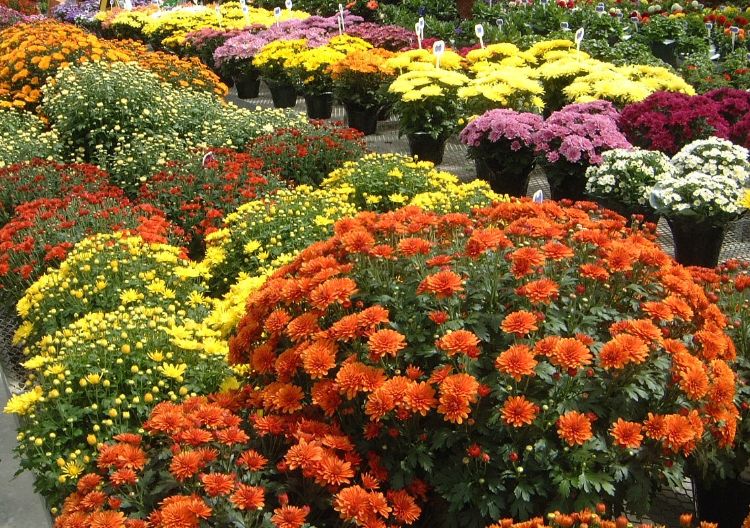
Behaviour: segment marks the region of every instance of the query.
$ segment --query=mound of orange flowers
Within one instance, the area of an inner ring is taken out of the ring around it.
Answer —
[[[0,104],[22,107],[34,106],[40,102],[41,96],[40,88],[45,83],[48,76],[54,76],[58,69],[69,65],[101,60],[118,61],[133,60],[129,54],[75,26],[50,20],[46,20],[14,25],[0,32],[0,79]]]
[[[652,492],[683,471],[685,456],[697,448],[724,449],[734,441],[738,412],[733,402],[736,380],[729,363],[735,358],[734,345],[724,331],[728,320],[688,273],[657,246],[649,232],[627,229],[621,217],[599,212],[593,204],[579,203],[575,207],[517,202],[477,211],[472,215],[434,215],[412,207],[384,215],[368,213],[337,223],[333,240],[311,246],[296,262],[282,269],[248,300],[248,312],[230,343],[230,361],[251,366],[255,409],[263,412],[263,422],[283,424],[314,418],[337,424],[367,462],[350,464],[330,486],[341,487],[334,500],[341,501],[370,474],[398,489],[420,483],[429,510],[449,516],[462,515],[480,526],[501,511],[522,516],[545,510],[550,496],[564,506],[587,497],[628,495],[628,503],[648,508]],[[317,460],[306,457],[319,443],[295,441],[288,450],[286,468],[316,474]],[[358,524],[359,517],[346,509],[341,517]]]
[[[0,106],[11,106],[30,109],[41,103],[41,88],[49,77],[54,77],[58,69],[74,64],[80,64],[92,61],[137,61],[141,66],[154,72],[163,80],[175,86],[214,93],[220,96],[225,96],[228,90],[218,77],[195,58],[181,59],[173,55],[159,52],[149,52],[142,44],[130,41],[105,41],[73,25],[50,20],[44,20],[14,25],[0,32],[0,95]]]

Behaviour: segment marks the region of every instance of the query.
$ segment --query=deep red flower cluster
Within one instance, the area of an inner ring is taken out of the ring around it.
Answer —
[[[347,161],[358,159],[364,155],[366,151],[362,133],[356,129],[343,127],[341,123],[330,123],[323,121],[313,121],[310,125],[298,128],[280,128],[271,133],[257,138],[249,143],[247,150],[250,154],[262,160],[267,171],[273,172],[281,178],[301,184],[317,185],[333,170]]]
[[[228,149],[215,149],[204,153],[198,153],[188,161],[171,161],[167,168],[153,176],[141,186],[138,198],[139,203],[150,203],[162,209],[170,220],[183,229],[189,238],[204,236],[219,228],[224,216],[242,204],[267,195],[284,186],[275,174],[263,174],[264,162],[258,158]]]
[[[0,230],[0,299],[15,304],[27,287],[49,267],[53,267],[62,262],[75,243],[92,234],[122,230],[130,231],[141,236],[145,241],[158,243],[175,242],[181,246],[183,242],[181,231],[169,222],[162,211],[152,205],[144,204],[135,206],[130,203],[119,188],[108,186],[95,193],[84,192],[60,198],[41,198],[18,206],[13,217]]]
[[[630,143],[643,148],[661,151],[671,156],[675,154],[684,146],[697,139],[703,139],[713,136],[728,139],[731,133],[731,126],[725,117],[726,113],[732,114],[731,106],[724,107],[724,98],[720,96],[715,99],[705,95],[690,96],[685,94],[668,92],[656,92],[640,102],[627,105],[621,113],[620,127]],[[730,104],[736,98],[728,98],[726,104]]]
[[[66,164],[40,159],[36,159],[15,164],[0,169],[0,226],[6,223],[11,217],[16,206],[20,204],[41,198],[60,198],[82,192],[96,192],[104,189],[109,183],[107,173],[95,166],[86,164]]]

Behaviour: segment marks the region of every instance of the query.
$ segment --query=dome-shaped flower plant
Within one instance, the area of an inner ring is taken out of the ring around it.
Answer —
[[[552,508],[592,506],[603,497],[618,509],[626,501],[629,510],[647,509],[656,488],[681,481],[686,456],[699,447],[731,444],[736,427],[735,378],[728,364],[735,356],[734,346],[723,330],[727,320],[685,269],[675,264],[645,232],[626,230],[622,218],[587,209],[587,203],[568,209],[553,203],[514,202],[464,214],[437,215],[412,207],[380,215],[368,212],[337,222],[333,239],[312,245],[249,298],[247,313],[230,342],[230,361],[251,366],[247,399],[255,433],[266,438],[263,445],[282,446],[272,463],[294,483],[300,476],[314,480],[333,495],[330,508],[351,526],[372,526],[376,520],[401,526],[397,503],[373,503],[368,496],[404,492],[417,499],[423,513],[414,526],[483,526],[503,516],[528,517]],[[349,451],[344,459],[322,457],[321,453],[345,443]],[[321,518],[321,510],[312,509],[310,523]],[[329,426],[340,432],[334,437],[324,433]]]

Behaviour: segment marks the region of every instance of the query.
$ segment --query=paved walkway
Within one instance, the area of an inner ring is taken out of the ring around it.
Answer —
[[[41,497],[33,492],[33,480],[31,474],[26,472],[14,478],[15,473],[19,467],[13,456],[12,449],[16,442],[16,430],[18,423],[15,415],[0,414],[0,528],[46,528],[51,526],[51,520]],[[10,394],[3,371],[0,369],[0,411],[4,408]]]

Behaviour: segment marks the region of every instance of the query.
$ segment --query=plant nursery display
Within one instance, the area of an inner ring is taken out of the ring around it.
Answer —
[[[0,362],[10,393],[1,406],[18,423],[15,441],[0,444],[0,455],[31,474],[34,490],[18,490],[27,503],[38,492],[56,528],[736,528],[750,528],[750,283],[746,212],[750,207],[750,7],[746,1],[676,3],[558,0],[356,0],[339,3],[316,0],[199,2],[134,0],[94,1],[0,0]],[[667,496],[680,500],[681,515],[663,504]]]

